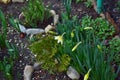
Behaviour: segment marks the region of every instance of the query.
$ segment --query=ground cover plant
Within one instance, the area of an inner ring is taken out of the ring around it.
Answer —
[[[116,33],[116,29],[119,25],[119,1],[104,0],[34,0],[29,0],[28,2],[26,1],[20,4],[18,3],[11,3],[7,5],[0,5],[1,10],[0,13],[0,22],[1,20],[0,27],[0,80],[26,80],[27,78],[30,80],[88,80],[120,80],[120,54],[119,48],[120,40],[119,33]],[[54,20],[53,14],[49,13],[51,12],[59,16],[59,20],[57,24],[52,23],[51,20]],[[36,33],[38,32],[35,30],[40,30],[41,27],[43,32]],[[29,30],[28,33],[20,30],[21,28],[26,31]],[[17,5],[16,8],[11,9],[13,5]],[[49,24],[47,32],[45,27]],[[115,1],[115,5],[111,4]],[[51,11],[50,12],[49,8],[54,10]],[[13,14],[12,11],[16,11]],[[110,3],[113,7],[111,8]],[[16,20],[14,18],[17,16]],[[24,37],[21,37],[21,33],[22,35]],[[71,78],[71,73],[73,74]],[[103,13],[103,11],[107,11]],[[108,15],[110,15],[109,17],[108,19]]]
[[[119,46],[118,46],[120,42],[119,38],[113,38],[110,42],[109,40],[109,45],[110,45],[108,49],[109,52],[109,49],[114,49],[115,54],[114,55],[115,64],[116,62],[119,66],[120,65],[119,56],[120,58],[119,50]]]

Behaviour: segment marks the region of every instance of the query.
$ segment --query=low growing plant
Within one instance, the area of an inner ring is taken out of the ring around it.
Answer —
[[[120,65],[120,50],[119,52],[120,48],[120,45],[119,47],[120,43],[120,39],[118,38],[112,38],[114,39],[110,40],[108,50],[109,50],[113,49],[115,53],[114,56],[114,60],[116,64]]]
[[[94,31],[96,37],[97,35],[101,40],[105,40],[106,39],[113,35],[115,31],[114,27],[107,22],[109,21],[105,21],[107,20],[101,18],[93,19],[89,16],[86,16],[82,18],[81,23],[82,27],[92,27]]]

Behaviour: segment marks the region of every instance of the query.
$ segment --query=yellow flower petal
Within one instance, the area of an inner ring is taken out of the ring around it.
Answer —
[[[85,73],[84,80],[88,80],[91,69],[90,68],[86,74]]]
[[[83,43],[81,41],[75,45],[72,49],[72,52],[76,50],[79,45],[79,44]]]
[[[63,36],[65,33],[65,32],[60,36],[55,36],[54,39],[58,41],[58,43],[64,44],[63,43]]]

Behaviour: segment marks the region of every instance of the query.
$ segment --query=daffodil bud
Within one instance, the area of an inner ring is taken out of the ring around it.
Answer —
[[[72,49],[72,52],[76,50],[77,48],[82,42],[81,41],[75,45]]]
[[[85,73],[84,80],[88,80],[91,69],[90,68],[86,74]]]
[[[92,30],[94,28],[90,27],[85,27],[84,30]]]

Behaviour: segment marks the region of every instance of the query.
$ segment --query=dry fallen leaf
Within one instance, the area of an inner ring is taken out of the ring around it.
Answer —
[[[0,3],[8,4],[10,1],[11,0],[0,0]]]
[[[23,0],[12,0],[12,2],[16,2],[23,3],[25,1]]]

